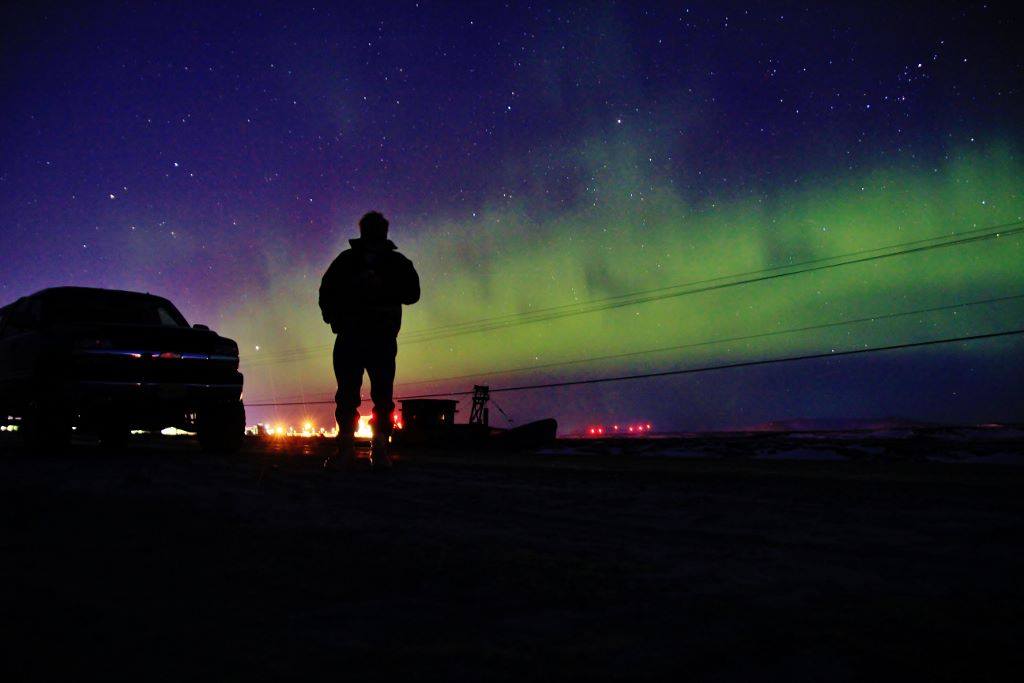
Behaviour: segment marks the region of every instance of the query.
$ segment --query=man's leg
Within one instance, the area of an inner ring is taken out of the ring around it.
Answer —
[[[390,337],[372,341],[367,348],[367,370],[371,384],[371,396],[373,403],[373,423],[374,435],[372,456],[375,466],[390,467],[389,451],[389,440],[393,427],[392,416],[395,406],[393,399],[393,389],[396,367],[397,344],[395,338]]]
[[[336,339],[333,354],[333,364],[338,387],[336,394],[336,416],[339,432],[339,444],[345,442],[352,443],[354,433],[358,428],[358,409],[361,402],[360,392],[363,374],[363,361],[358,348],[340,335]]]

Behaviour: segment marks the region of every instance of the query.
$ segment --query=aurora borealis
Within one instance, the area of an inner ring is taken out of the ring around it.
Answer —
[[[397,395],[471,388],[475,376],[495,387],[857,348],[1024,327],[1022,299],[819,330],[695,347],[698,342],[1024,294],[1024,238],[1017,235],[736,287],[476,333],[417,340],[423,330],[623,295],[1024,220],[1021,58],[1011,42],[1021,28],[1007,5],[969,4],[919,11],[781,3],[773,6],[657,3],[474,4],[418,2],[359,9],[294,4],[230,4],[201,9],[151,3],[7,9],[3,61],[7,126],[0,172],[3,304],[48,285],[75,284],[150,291],[169,297],[192,322],[205,322],[241,344],[248,402],[311,402],[309,406],[249,407],[249,420],[328,421],[333,384],[328,347],[333,339],[315,304],[320,276],[369,208],[389,216],[394,242],[418,266],[423,301],[407,309],[399,347]],[[728,428],[778,419],[903,417],[944,422],[1010,421],[1023,415],[1024,342],[1018,337],[838,359],[556,390],[494,396],[516,421],[554,415],[568,432],[593,421],[648,420],[661,429]],[[624,354],[691,345],[651,354]]]

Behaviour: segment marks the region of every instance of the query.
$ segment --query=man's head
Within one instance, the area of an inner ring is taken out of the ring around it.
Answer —
[[[387,239],[389,222],[380,212],[374,211],[367,213],[360,219],[359,224],[361,238],[370,241],[382,241]]]

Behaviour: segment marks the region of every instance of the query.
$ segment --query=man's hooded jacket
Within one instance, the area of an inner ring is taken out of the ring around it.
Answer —
[[[344,251],[332,262],[323,277],[319,292],[319,303],[324,321],[331,325],[332,331],[347,336],[397,336],[401,325],[402,311],[401,306],[416,303],[420,297],[419,279],[411,261],[396,251],[396,245],[389,240],[369,240],[357,238],[350,240],[351,248]]]

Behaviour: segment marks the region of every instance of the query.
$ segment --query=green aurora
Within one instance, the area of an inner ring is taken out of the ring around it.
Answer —
[[[724,192],[720,198],[689,200],[676,184],[645,170],[645,156],[635,147],[584,146],[574,151],[583,181],[572,200],[537,207],[512,196],[442,220],[392,218],[392,238],[417,266],[423,285],[422,302],[407,308],[399,352],[398,395],[472,388],[474,374],[493,386],[659,370],[880,345],[1021,327],[1024,305],[1020,300],[795,334],[509,373],[501,370],[559,363],[1024,293],[1023,239],[1018,235],[559,319],[416,343],[415,333],[443,326],[681,284],[1024,220],[1024,166],[1013,145],[972,146],[949,153],[944,165],[896,165],[835,177],[795,176],[786,190]],[[334,395],[329,348],[334,338],[319,317],[315,296],[323,269],[354,233],[358,206],[318,263],[298,262],[284,246],[268,258],[270,301],[225,308],[220,329],[238,339],[242,349],[247,401],[310,401],[312,405],[249,409],[249,422],[273,418],[294,421],[311,416],[324,425],[333,408],[317,403]],[[566,429],[579,428],[594,414],[608,418],[626,414],[642,390],[640,381],[589,392],[586,413],[570,390],[513,394],[498,399],[523,419],[556,413]],[[1021,357],[1019,338],[914,351],[916,355],[958,353],[980,361]],[[731,391],[758,392],[757,381],[743,382],[743,370],[720,382]],[[699,427],[683,408],[676,419],[659,414],[664,428]],[[661,379],[686,395],[700,379]],[[719,396],[720,405],[703,407],[723,416],[731,407]],[[768,410],[761,418],[785,418]]]

